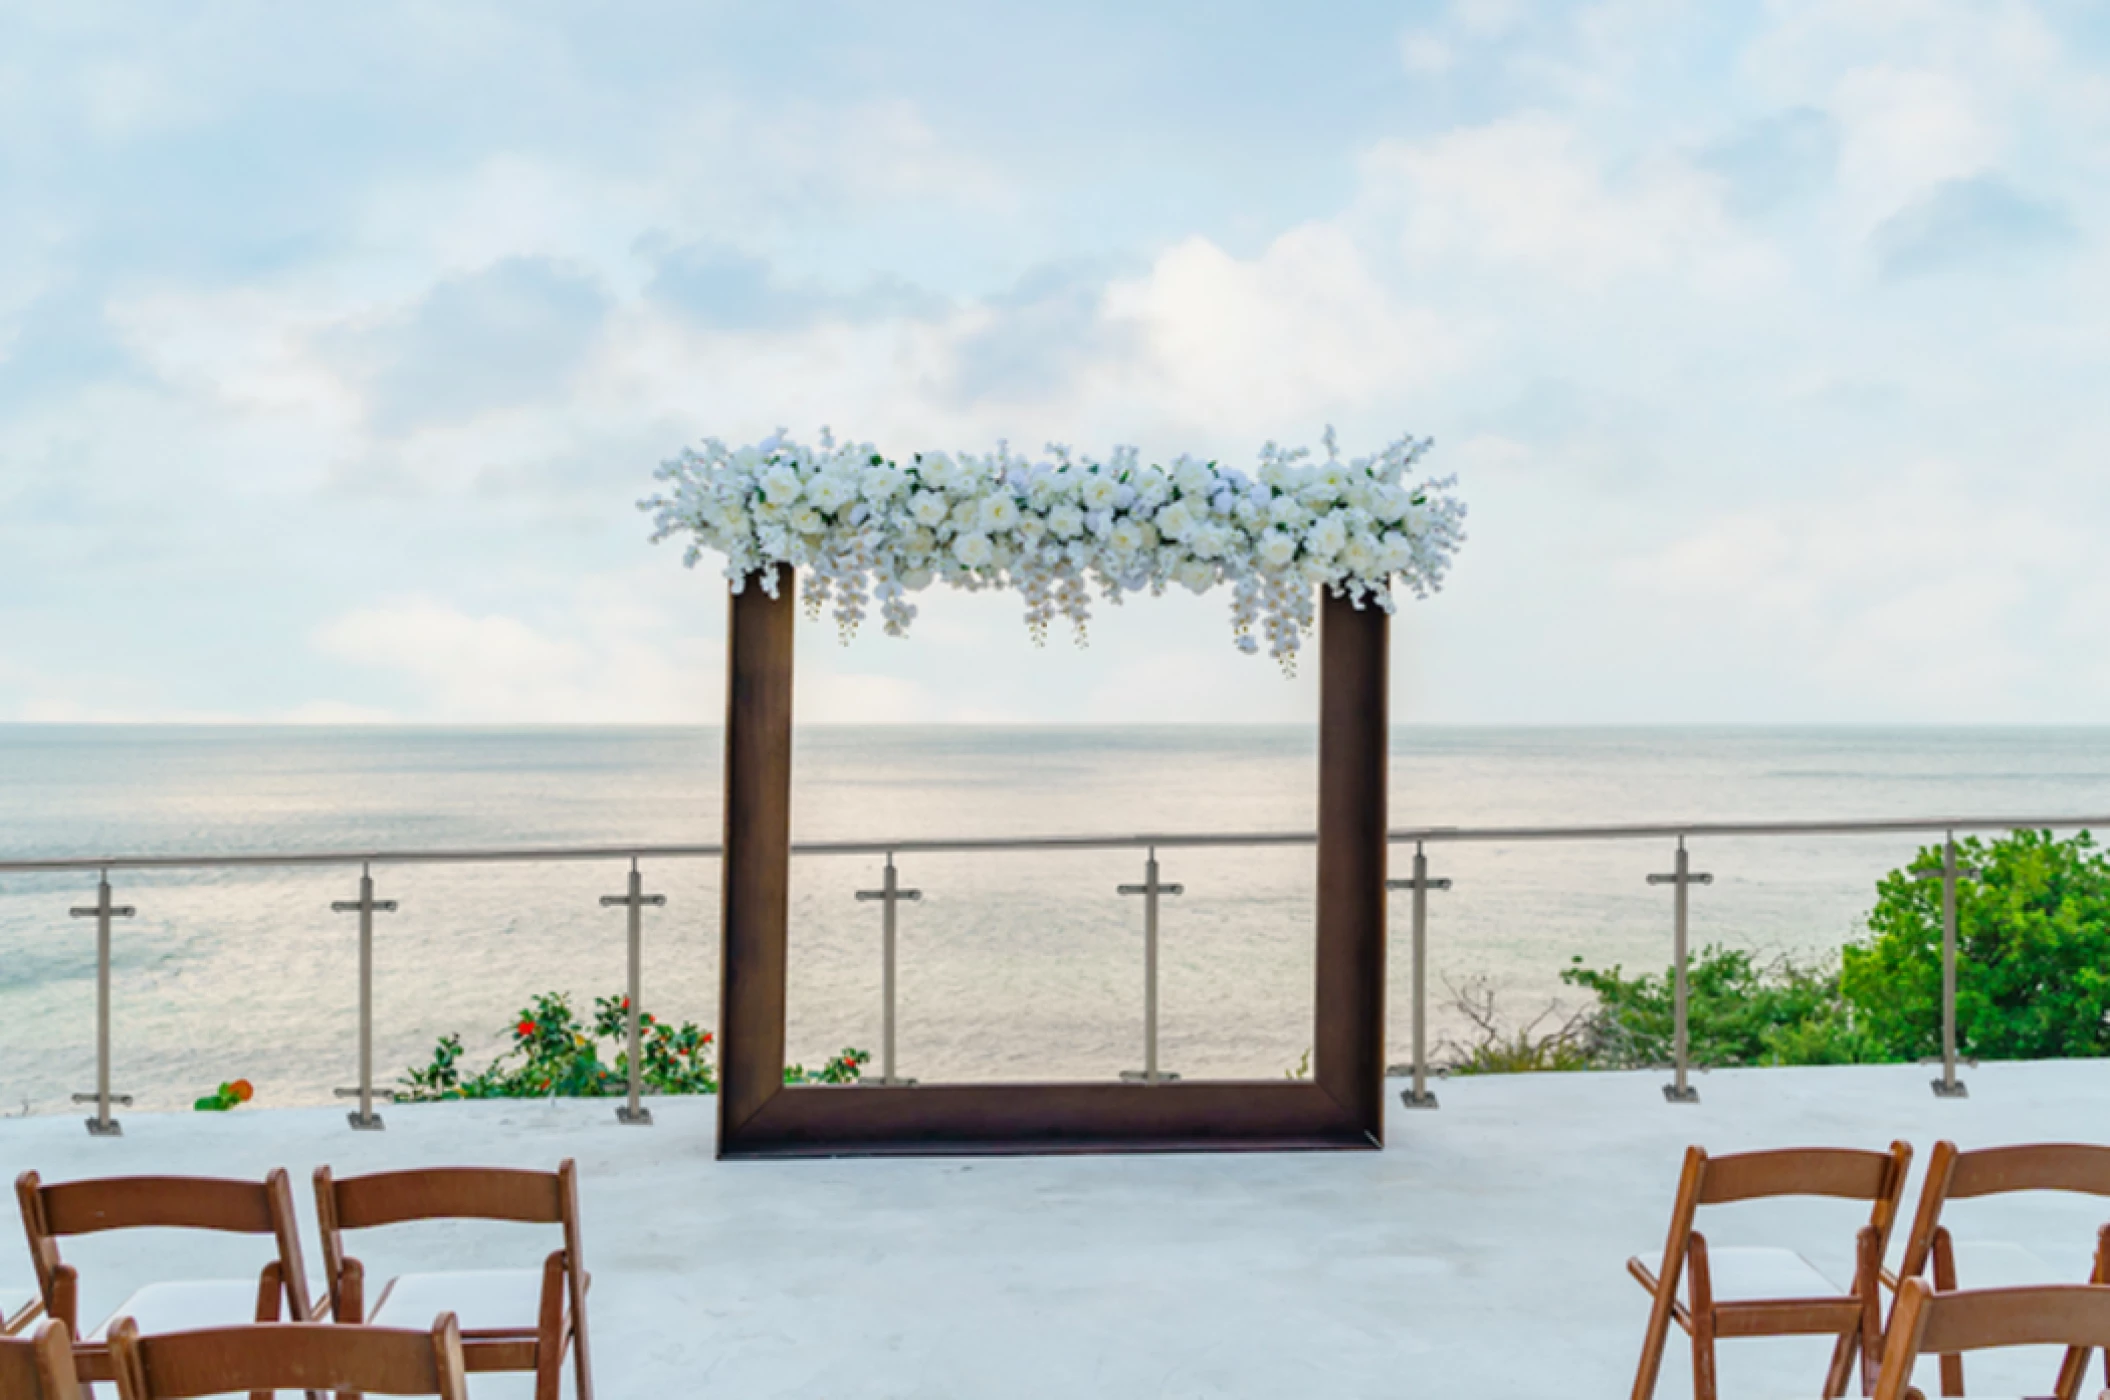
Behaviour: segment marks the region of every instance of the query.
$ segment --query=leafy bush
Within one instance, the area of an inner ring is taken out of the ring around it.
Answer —
[[[1708,1066],[1865,1063],[1892,1058],[1856,1021],[1842,994],[1835,961],[1799,962],[1785,955],[1763,965],[1749,951],[1710,944],[1688,963],[1688,1052],[1691,1063]],[[1620,965],[1603,971],[1582,966],[1579,958],[1561,974],[1564,982],[1591,991],[1597,1000],[1588,1020],[1588,1059],[1596,1067],[1631,1068],[1668,1064],[1673,1057],[1674,968],[1659,975],[1625,976]]]
[[[530,1097],[599,1097],[627,1093],[627,997],[597,997],[592,1024],[582,1023],[564,993],[538,995],[508,1029],[509,1045],[488,1065],[473,1074],[463,1072],[463,1046],[458,1033],[441,1036],[427,1065],[406,1071],[398,1099],[412,1101]],[[716,1072],[707,1055],[713,1036],[688,1022],[676,1027],[647,1013],[640,1013],[641,1080],[650,1092],[665,1094],[715,1093]],[[609,1042],[613,1053],[604,1062],[601,1042]]]
[[[854,1083],[860,1080],[863,1066],[871,1059],[869,1052],[846,1047],[836,1056],[828,1060],[819,1070],[807,1070],[801,1063],[787,1066],[784,1073],[784,1084],[822,1084],[837,1085]]]
[[[1909,865],[1880,879],[1865,938],[1845,945],[1836,961],[1799,962],[1785,956],[1763,965],[1745,951],[1710,945],[1689,966],[1688,1034],[1692,1063],[1711,1066],[1900,1062],[1931,1058],[1939,1053],[1941,1020],[1941,883],[1913,878],[1915,872],[1940,869],[1944,853],[1939,846],[1922,849]],[[2086,831],[2062,840],[2047,832],[2021,831],[1989,841],[1974,838],[1959,843],[1959,860],[1983,877],[1958,883],[1958,1052],[1977,1058],[2048,1058],[2110,1055],[2110,858]],[[1594,1067],[1631,1067],[1667,1063],[1672,1053],[1672,972],[1628,978],[1620,968],[1590,969],[1577,958],[1562,979],[1595,995],[1586,1015],[1586,1060]]]
[[[464,1072],[459,1034],[441,1036],[427,1065],[406,1070],[397,1099],[407,1101],[540,1097],[601,1097],[627,1094],[629,1067],[627,1048],[629,1001],[622,996],[596,998],[591,1024],[582,1022],[565,993],[538,995],[507,1030],[509,1044],[489,1065],[474,1073]],[[719,1085],[708,1053],[715,1036],[690,1022],[676,1026],[645,1012],[640,1013],[641,1082],[646,1092],[667,1095],[716,1093]],[[785,1070],[786,1084],[845,1084],[858,1082],[869,1053],[847,1048],[815,1071],[795,1064]]]
[[[1982,879],[1958,882],[1957,1024],[1959,1053],[1981,1058],[2037,1058],[2105,1055],[2110,1044],[2110,861],[2086,831],[2062,841],[2045,832],[2023,831],[1988,842],[1974,838],[1957,843],[1959,862],[1980,869]],[[1841,989],[1867,1031],[1897,1059],[1928,1058],[1940,1053],[1941,881],[1912,879],[1910,871],[1941,868],[1942,848],[1923,849],[1909,868],[1883,877],[1868,925],[1872,938],[1844,949]]]

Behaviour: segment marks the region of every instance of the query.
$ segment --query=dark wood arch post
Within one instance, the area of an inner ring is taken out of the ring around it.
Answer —
[[[719,1156],[727,1158],[848,1155],[1368,1148],[1382,1146],[1384,1023],[1388,616],[1332,597],[1322,598],[1314,1066],[1311,1080],[1119,1082],[858,1087],[784,1087],[795,582],[786,570],[776,599],[751,580],[730,605],[721,935]]]

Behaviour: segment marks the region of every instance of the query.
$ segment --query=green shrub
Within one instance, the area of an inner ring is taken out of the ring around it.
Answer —
[[[1709,944],[1688,963],[1688,1055],[1692,1064],[1715,1067],[1876,1062],[1892,1058],[1860,1025],[1841,993],[1838,966],[1834,961],[1801,962],[1784,955],[1762,965],[1750,951]],[[1603,971],[1582,966],[1580,957],[1561,974],[1564,982],[1591,991],[1596,999],[1589,1021],[1588,1058],[1594,1066],[1615,1069],[1669,1064],[1673,1056],[1674,968],[1659,975],[1625,976],[1619,965]]]
[[[1958,882],[1957,1028],[1959,1053],[1988,1059],[2102,1056],[2110,1050],[2110,861],[2086,831],[2061,841],[2047,832],[2021,831],[1989,842],[1974,838],[1959,842],[1959,862],[1980,869],[1981,880]],[[1910,871],[1941,868],[1941,848],[1922,850],[1909,868],[1883,877],[1868,923],[1871,938],[1844,949],[1841,986],[1861,1025],[1896,1059],[1922,1059],[1939,1054],[1941,1017],[1941,881],[1912,879]]]
[[[510,1042],[491,1063],[475,1073],[466,1073],[461,1063],[464,1050],[458,1033],[441,1036],[427,1065],[406,1070],[397,1099],[407,1101],[542,1097],[601,1097],[627,1094],[629,1067],[627,1048],[629,1001],[621,996],[596,998],[592,1023],[582,1022],[564,993],[538,995],[506,1031]],[[675,1025],[640,1012],[641,1083],[648,1094],[714,1094],[719,1087],[709,1051],[715,1036],[691,1023]],[[793,1064],[785,1069],[785,1084],[846,1084],[858,1082],[870,1054],[848,1047],[816,1070]]]
[[[627,1093],[627,997],[597,997],[592,1024],[582,1023],[564,993],[538,995],[508,1029],[509,1044],[491,1063],[476,1073],[464,1073],[460,1035],[442,1035],[428,1064],[405,1072],[397,1098],[408,1101],[533,1097],[595,1097]],[[689,1022],[677,1027],[641,1012],[641,1081],[650,1092],[665,1094],[708,1094],[717,1091],[715,1071],[707,1053],[714,1037]],[[605,1062],[601,1055],[604,1040],[613,1052]]]

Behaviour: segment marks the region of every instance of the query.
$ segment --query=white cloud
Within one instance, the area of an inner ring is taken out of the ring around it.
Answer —
[[[1734,288],[1770,273],[1774,259],[1737,229],[1724,212],[1720,182],[1673,156],[1660,157],[1612,182],[1573,124],[1544,114],[1527,114],[1453,131],[1429,140],[1381,142],[1365,159],[1364,204],[1399,219],[1401,253],[1410,266],[1446,259],[1481,264],[1515,264],[1569,286],[1588,289],[1631,274],[1687,273]]]
[[[499,613],[474,614],[432,598],[403,598],[350,610],[319,627],[312,642],[322,656],[391,676],[407,688],[412,701],[404,710],[423,719],[459,722],[697,722],[712,715],[723,672],[714,651],[682,636],[663,616],[603,580],[583,587],[574,608],[547,622]],[[302,714],[342,712],[342,702],[323,700],[301,707]]]
[[[1282,235],[1254,259],[1239,260],[1207,240],[1189,239],[1160,256],[1146,277],[1113,285],[1105,303],[1108,319],[1134,326],[1140,349],[1137,364],[1113,366],[1107,380],[1129,381],[1128,392],[1153,404],[1175,422],[1204,423],[1234,437],[1270,437],[1381,395],[1412,394],[1456,367],[1471,354],[1466,335],[1443,317],[1395,297],[1348,232],[1335,225],[1313,223]]]
[[[1900,70],[1886,65],[1854,70],[1841,79],[1832,105],[1843,135],[1839,169],[1851,220],[1863,229],[1890,214],[1916,194],[1941,181],[1978,172],[1993,163],[2002,141],[1967,83],[1941,72]]]
[[[1424,31],[1411,31],[1401,36],[1400,51],[1402,64],[1409,73],[1425,76],[1438,76],[1447,72],[1457,63],[1456,53],[1451,45],[1438,35]]]
[[[1670,546],[1621,564],[1618,575],[1644,608],[1696,655],[1735,649],[1740,663],[1793,678],[1817,714],[1926,719],[2077,719],[2110,703],[2110,673],[2097,668],[2091,687],[2044,645],[2044,633],[2068,615],[2056,600],[2104,596],[2110,571],[2083,530],[2034,502],[2004,493],[1987,494],[1951,464],[1925,463],[1845,490],[1786,506],[1745,507],[1698,524]]]

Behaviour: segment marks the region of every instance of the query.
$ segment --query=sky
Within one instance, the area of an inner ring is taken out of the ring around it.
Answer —
[[[1395,719],[1431,723],[2072,723],[2110,718],[2110,20],[2093,0],[1609,0],[1605,3],[865,3],[37,4],[0,0],[0,721],[714,723],[723,712],[724,583],[647,538],[653,467],[691,442],[832,429],[894,452],[1065,444],[1251,462],[1264,442],[1315,443],[1330,423],[1351,454],[1415,432],[1470,505],[1469,538],[1442,594],[1402,604],[1393,633]],[[1315,690],[1232,648],[1227,594],[1101,607],[1088,648],[1030,646],[1015,597],[932,593],[908,641],[804,628],[798,707],[807,722],[1261,721],[1309,718]]]

